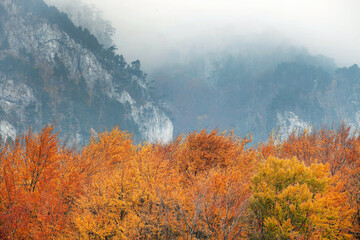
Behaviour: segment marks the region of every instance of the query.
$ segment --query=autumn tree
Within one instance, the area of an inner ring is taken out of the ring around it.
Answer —
[[[250,142],[249,138],[239,138],[230,133],[220,133],[215,130],[209,133],[204,131],[191,133],[176,140],[174,145],[169,148],[170,153],[165,154],[172,169],[176,169],[172,173],[173,177],[172,182],[167,184],[177,187],[167,189],[167,192],[162,192],[162,201],[168,206],[163,210],[164,221],[174,236],[181,236],[188,239],[235,239],[245,233],[247,229],[244,219],[246,219],[246,202],[250,195],[248,184],[255,165],[255,152],[251,149],[246,149],[246,144]]]
[[[336,128],[327,129],[323,128],[318,130],[314,128],[312,131],[306,130],[299,133],[293,133],[287,140],[280,144],[276,145],[270,142],[259,149],[264,152],[271,152],[272,155],[282,158],[290,158],[294,156],[307,165],[318,163],[328,164],[331,175],[339,177],[344,183],[343,188],[349,195],[349,200],[351,203],[357,210],[354,215],[352,220],[354,235],[360,238],[360,198],[359,194],[360,178],[358,173],[360,166],[360,137],[359,133],[348,125],[343,123]]]
[[[50,239],[57,238],[65,229],[69,220],[69,212],[79,191],[80,186],[73,180],[76,174],[71,167],[71,161],[74,157],[70,151],[66,151],[60,148],[57,136],[54,132],[54,126],[47,126],[38,134],[33,133],[31,130],[25,135],[18,137],[14,143],[8,143],[3,147],[0,155],[1,159],[1,173],[0,183],[1,187],[0,212],[0,230],[3,237],[10,239]]]
[[[83,194],[77,198],[76,203],[72,215],[72,234],[67,237],[72,238],[79,237],[89,239],[107,239],[113,237],[122,238],[124,230],[127,226],[124,222],[124,218],[129,219],[128,209],[131,205],[130,199],[135,195],[134,186],[136,186],[136,182],[131,182],[135,173],[130,162],[135,153],[135,148],[131,139],[131,135],[115,127],[111,132],[103,132],[92,138],[89,144],[82,149],[80,158],[76,166],[81,177],[84,190]]]
[[[259,171],[253,179],[251,188],[253,195],[250,202],[250,209],[252,214],[253,234],[250,236],[255,239],[349,239],[353,238],[349,233],[352,226],[351,219],[353,211],[350,207],[346,193],[341,191],[343,183],[329,173],[328,165],[318,164],[311,164],[309,167],[295,158],[287,159],[281,159],[273,157],[269,157],[260,167]]]

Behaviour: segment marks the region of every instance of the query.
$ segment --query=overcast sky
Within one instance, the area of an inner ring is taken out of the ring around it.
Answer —
[[[190,45],[195,45],[199,48],[208,48],[222,46],[239,39],[246,39],[257,38],[275,41],[284,41],[292,45],[305,47],[313,54],[322,54],[333,58],[339,66],[348,66],[360,62],[360,0],[222,0],[86,0],[86,3],[91,3],[97,6],[103,13],[104,18],[112,21],[113,25],[117,30],[114,40],[119,49],[129,61],[137,59],[141,60],[146,71],[147,66],[156,65],[155,61],[164,61],[167,55],[174,50],[186,50]]]

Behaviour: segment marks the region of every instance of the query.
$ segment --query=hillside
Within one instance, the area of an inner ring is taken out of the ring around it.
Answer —
[[[0,133],[4,139],[8,137],[14,139],[16,133],[20,133],[32,127],[36,130],[41,128],[47,123],[57,121],[58,130],[61,130],[63,139],[82,144],[90,139],[90,129],[102,131],[117,125],[122,129],[132,132],[137,140],[158,141],[169,141],[172,137],[172,122],[154,103],[149,95],[145,80],[145,75],[140,68],[140,61],[135,61],[128,65],[123,56],[115,54],[115,47],[104,48],[90,32],[80,26],[75,26],[65,14],[60,12],[54,7],[50,7],[41,0],[1,0],[0,5],[0,101]]]
[[[152,92],[153,97],[166,105],[173,119],[175,134],[204,129],[234,129],[237,134],[253,134],[255,142],[264,141],[273,131],[284,139],[294,130],[302,130],[307,127],[315,127],[330,126],[344,121],[356,128],[360,127],[360,68],[356,65],[341,68],[337,67],[331,59],[324,56],[313,56],[305,50],[287,46],[275,46],[263,48],[260,44],[249,47],[238,45],[230,48],[225,51],[209,51],[202,54],[193,54],[180,58],[185,60],[173,59],[166,64],[149,73],[151,79],[156,90]]]

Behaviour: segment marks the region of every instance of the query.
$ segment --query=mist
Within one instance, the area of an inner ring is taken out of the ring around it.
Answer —
[[[127,1],[101,0],[87,0],[85,4],[91,4],[100,10],[104,19],[111,22],[116,31],[112,40],[117,47],[119,53],[124,55],[128,62],[138,59],[142,61],[142,68],[146,71],[159,66],[171,58],[182,57],[189,54],[220,50],[255,42],[261,45],[288,45],[305,48],[312,54],[316,55],[321,54],[332,58],[339,67],[360,63],[360,0],[305,0],[301,1],[289,0],[275,0],[271,1],[261,0],[244,1],[240,0],[198,0],[194,1],[188,0],[177,1],[159,0],[137,0]]]

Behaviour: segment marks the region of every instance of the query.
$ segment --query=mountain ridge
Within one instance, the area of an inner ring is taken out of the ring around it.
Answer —
[[[265,52],[260,47],[248,52],[240,47],[241,51],[234,48],[218,52],[209,52],[192,56],[191,61],[171,61],[166,65],[153,71],[149,75],[158,91],[153,92],[154,98],[167,103],[169,109],[173,114],[173,121],[175,128],[175,135],[185,132],[198,131],[203,128],[225,130],[234,129],[236,134],[241,135],[249,133],[254,136],[254,142],[266,141],[272,132],[279,134],[279,139],[285,139],[293,131],[301,131],[309,127],[319,128],[340,123],[344,121],[351,125],[354,129],[360,127],[360,123],[357,116],[360,111],[360,95],[358,89],[360,85],[360,68],[355,64],[349,67],[338,68],[331,59],[324,56],[313,56],[305,50],[288,46],[272,47]],[[181,93],[175,89],[185,89]]]

